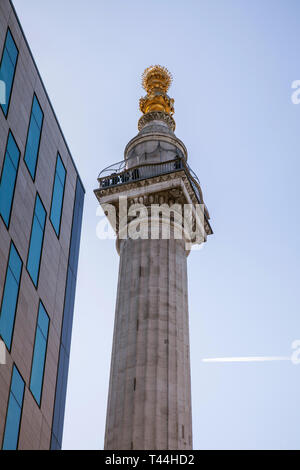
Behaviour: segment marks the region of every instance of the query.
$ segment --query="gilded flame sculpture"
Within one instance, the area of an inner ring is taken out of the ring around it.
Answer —
[[[167,92],[172,82],[173,78],[167,68],[159,65],[155,65],[146,68],[142,76],[142,86],[148,94],[144,97],[140,98],[139,105],[141,112],[145,115],[140,118],[138,125],[139,131],[143,128],[145,124],[156,119],[164,120],[174,132],[175,128],[175,122],[172,116],[174,113],[174,99],[168,96]]]

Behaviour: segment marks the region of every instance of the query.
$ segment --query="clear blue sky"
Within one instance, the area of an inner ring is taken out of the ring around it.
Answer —
[[[188,260],[194,449],[290,449],[300,449],[300,367],[287,362],[215,364],[200,362],[205,357],[265,355],[285,356],[290,354],[292,340],[300,338],[300,259],[299,240],[300,106],[291,103],[291,83],[300,78],[300,4],[298,0],[85,0],[14,0],[15,5],[40,71],[85,185],[86,193],[63,445],[65,449],[103,449],[103,442],[118,267],[118,258],[113,241],[101,241],[96,238],[97,202],[93,193],[99,171],[109,164],[122,159],[125,145],[137,132],[138,100],[144,93],[140,85],[140,75],[147,66],[157,63],[168,67],[175,77],[169,94],[175,99],[176,134],[187,145],[190,164],[200,179],[214,232],[202,250],[191,254]]]

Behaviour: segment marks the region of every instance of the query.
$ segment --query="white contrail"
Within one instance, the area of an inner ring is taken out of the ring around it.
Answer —
[[[202,362],[255,362],[276,361],[290,361],[292,357],[284,356],[247,356],[245,357],[230,357],[208,358],[204,358],[203,357]]]

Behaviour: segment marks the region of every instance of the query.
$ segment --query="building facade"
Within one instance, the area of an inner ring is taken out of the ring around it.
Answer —
[[[2,449],[61,449],[74,302],[84,194],[84,189],[68,147],[43,84],[14,8],[10,0],[1,0],[0,5],[0,204],[0,445]]]
[[[187,150],[182,141],[175,136],[174,101],[167,94],[172,78],[168,70],[160,66],[151,66],[143,73],[143,85],[148,95],[140,99],[140,109],[143,114],[138,123],[139,133],[126,146],[123,161],[102,171],[98,178],[99,187],[95,191],[96,197],[105,212],[117,235],[117,247],[120,257],[119,272],[105,435],[105,449],[136,449],[140,450],[171,449],[192,449],[192,424],[187,271],[187,257],[193,247],[203,243],[212,232],[209,221],[209,214],[204,203],[199,180],[187,163]]]

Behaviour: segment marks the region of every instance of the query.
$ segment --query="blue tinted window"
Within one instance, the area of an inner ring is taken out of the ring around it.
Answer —
[[[49,318],[42,304],[40,302],[38,317],[34,348],[33,357],[31,376],[30,385],[30,389],[34,396],[40,406],[43,381],[45,361],[46,355],[47,344],[49,325]]]
[[[19,432],[22,409],[24,393],[24,382],[20,374],[14,365],[13,371],[10,392],[7,413],[4,435],[3,444],[2,448],[5,450],[17,450]]]
[[[11,60],[14,64],[16,63],[18,55],[18,51],[16,47],[15,43],[9,30],[8,30],[6,39],[6,43],[5,46],[7,50]]]
[[[5,83],[5,103],[0,103],[5,116],[7,115],[10,98],[13,84],[13,82],[18,55],[18,51],[14,41],[11,34],[9,30],[8,30],[4,47],[3,52],[0,68],[0,80]]]
[[[61,218],[63,202],[64,190],[65,185],[66,171],[62,162],[60,155],[58,154],[55,174],[53,190],[52,199],[50,219],[57,235],[58,237],[59,235]]]
[[[33,116],[38,127],[40,128],[42,127],[43,117],[43,113],[37,100],[36,96],[35,95],[34,98],[32,108],[32,116]]]
[[[37,195],[36,199],[31,235],[27,263],[27,269],[35,286],[37,286],[38,280],[39,271],[42,249],[46,216],[46,212],[38,195]]]
[[[41,109],[37,99],[35,95],[34,95],[31,114],[28,132],[24,159],[33,180],[35,178],[36,168],[41,134],[43,122],[43,113]]]
[[[13,244],[11,244],[10,252],[7,270],[0,315],[0,334],[9,351],[11,346],[17,303],[22,266],[22,262]]]
[[[0,213],[6,226],[8,227],[10,218],[15,185],[20,154],[20,152],[12,135],[10,131],[9,134],[5,156],[3,165],[1,178],[0,183]]]
[[[35,214],[40,225],[43,226],[44,226],[45,222],[46,214],[44,207],[39,196],[37,196],[36,201],[35,210]]]
[[[65,297],[62,330],[59,357],[59,361],[56,386],[55,397],[51,443],[51,449],[56,450],[61,449],[64,417],[67,382],[71,336],[73,317],[73,311],[75,294],[79,249],[84,197],[84,189],[78,177],[77,179],[71,236],[69,253],[67,279]]]

